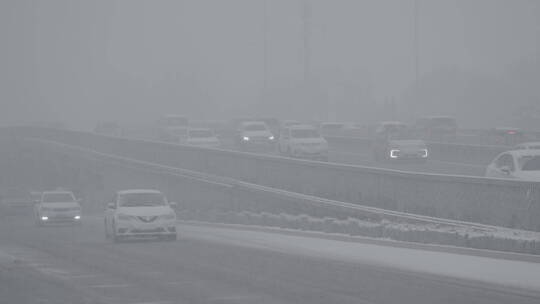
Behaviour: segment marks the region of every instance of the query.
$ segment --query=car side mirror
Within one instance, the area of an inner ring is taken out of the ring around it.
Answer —
[[[107,206],[108,209],[116,209],[116,207],[115,203],[111,202],[112,203],[108,203]]]
[[[500,169],[503,173],[508,175],[508,173],[509,175],[511,171],[509,166],[502,166]]]
[[[176,209],[178,207],[178,203],[176,202],[169,202],[169,206],[174,209]]]

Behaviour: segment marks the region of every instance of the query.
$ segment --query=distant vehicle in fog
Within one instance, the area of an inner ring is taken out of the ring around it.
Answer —
[[[279,119],[270,117],[259,117],[261,118],[256,118],[251,120],[257,121],[261,121],[265,123],[271,132],[275,135],[279,133],[279,131],[281,124]]]
[[[509,127],[497,127],[488,131],[489,143],[497,145],[515,145],[519,143],[524,141],[525,139],[524,133],[519,128]]]
[[[324,161],[328,161],[328,143],[321,135],[319,131],[316,127],[307,125],[293,125],[281,129],[281,133],[279,137],[278,148],[279,153],[291,157],[296,157],[314,159]]]
[[[512,150],[540,150],[540,142],[527,142],[519,144],[512,148]]]
[[[36,224],[40,226],[49,223],[67,222],[76,223],[80,223],[81,219],[81,207],[79,202],[75,197],[72,192],[68,191],[59,190],[57,191],[47,191],[43,192],[39,200],[35,202],[34,209],[34,216]]]
[[[455,118],[450,116],[429,116],[425,117],[419,118],[416,122],[412,127],[414,131],[418,136],[420,138],[433,141],[455,141],[457,134],[458,125]]]
[[[485,176],[495,178],[506,178],[540,182],[540,150],[532,149],[528,150],[513,150],[501,153],[489,164],[486,170]]]
[[[185,142],[186,144],[196,146],[210,148],[217,148],[221,145],[220,141],[216,135],[211,129],[205,128],[189,128],[187,134],[187,138]]]
[[[105,212],[105,230],[106,238],[109,238],[116,242],[132,238],[160,238],[173,241],[177,239],[176,220],[176,214],[174,210],[176,203],[169,203],[164,194],[156,190],[136,189],[117,191],[112,199],[108,203]]]
[[[122,136],[123,134],[122,128],[116,123],[114,122],[100,122],[102,123],[98,123],[94,129],[94,132],[98,134],[110,136]]]
[[[189,120],[187,117],[178,115],[165,115],[158,120],[157,125],[157,136],[159,140],[169,142],[173,142],[178,143],[184,141],[187,137],[187,131],[189,127]]]
[[[426,143],[422,140],[418,139],[406,124],[394,121],[389,121],[385,122],[381,122],[375,130],[372,146],[372,151],[375,161],[389,161],[406,160],[423,162],[427,161],[429,155]]]
[[[335,122],[324,122],[320,124],[320,132],[322,136],[337,136],[341,135],[341,133],[346,126],[346,124],[345,123]]]
[[[33,202],[31,194],[28,191],[16,188],[9,188],[0,190],[0,215],[21,215],[26,214],[31,215],[32,213]]]
[[[235,143],[237,147],[243,150],[256,150],[273,151],[276,142],[276,138],[265,123],[261,121],[245,121],[240,124],[235,136]]]
[[[301,125],[303,124],[299,121],[295,120],[285,120],[281,122],[281,128],[285,128],[297,125]]]

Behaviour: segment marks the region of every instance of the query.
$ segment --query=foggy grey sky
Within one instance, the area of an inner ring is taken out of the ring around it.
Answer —
[[[184,113],[197,118],[216,118],[247,114],[260,101],[263,75],[263,0],[150,1],[136,0],[115,1],[101,0],[88,1],[56,0],[47,1],[5,0],[0,3],[0,38],[3,44],[0,59],[0,95],[4,122],[47,120],[62,120],[72,125],[89,127],[99,120],[153,120],[162,113]],[[361,83],[361,88],[370,88],[374,99],[398,96],[414,82],[413,0],[311,0],[311,77],[325,83],[324,88],[332,97],[343,83]],[[419,69],[422,75],[442,67],[451,66],[480,73],[497,74],[522,57],[538,56],[540,29],[540,2],[533,0],[418,0]],[[302,0],[267,0],[268,32],[268,90],[279,97],[282,91],[301,86],[303,82],[303,47]]]

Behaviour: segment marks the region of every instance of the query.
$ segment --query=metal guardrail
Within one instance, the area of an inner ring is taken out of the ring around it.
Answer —
[[[51,140],[102,152],[172,167],[179,167],[211,175],[227,177],[249,183],[357,205],[365,205],[389,210],[483,224],[540,231],[540,183],[491,179],[486,178],[415,173],[384,169],[307,161],[230,151],[217,150],[146,141],[102,136],[90,133],[61,130],[33,128],[15,128],[8,131],[12,134],[21,137],[31,137]]]
[[[22,139],[26,142],[36,144],[41,148],[48,147],[71,155],[78,158],[84,158],[89,161],[98,161],[108,165],[148,172],[174,178],[185,178],[204,184],[221,188],[233,193],[253,194],[252,198],[256,201],[262,198],[270,199],[269,204],[276,203],[283,207],[283,202],[304,205],[305,207],[318,209],[305,214],[318,214],[342,217],[357,217],[381,220],[385,219],[410,223],[433,224],[449,227],[473,228],[479,231],[496,231],[498,227],[467,222],[417,215],[348,203],[316,197],[244,182],[229,178],[212,175],[185,169],[171,167],[124,157],[99,152],[88,149],[52,141],[36,139]],[[291,211],[284,208],[281,212]],[[247,199],[247,204],[251,203]],[[223,203],[218,201],[218,205]],[[322,214],[319,210],[323,210]]]

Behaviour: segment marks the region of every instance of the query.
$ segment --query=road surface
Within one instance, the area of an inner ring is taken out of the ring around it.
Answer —
[[[0,279],[1,303],[257,303],[398,303],[402,304],[439,303],[540,303],[540,263],[502,260],[418,251],[388,247],[269,233],[187,225],[178,225],[182,236],[175,242],[154,242],[144,241],[115,244],[104,238],[103,220],[100,216],[86,217],[82,226],[65,226],[35,227],[30,218],[7,217],[0,221]],[[427,267],[414,266],[419,262],[426,261]],[[475,267],[483,267],[489,271],[475,271]]]

